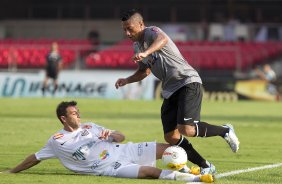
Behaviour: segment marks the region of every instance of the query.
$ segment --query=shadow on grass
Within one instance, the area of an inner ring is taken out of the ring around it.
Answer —
[[[61,175],[70,176],[80,176],[83,174],[73,173],[68,173],[61,171],[63,172],[53,171],[55,172],[45,171],[27,171],[29,172],[19,173],[20,174],[36,175],[52,175],[63,176]],[[90,176],[88,175],[87,175],[85,176]]]
[[[89,177],[98,177],[109,178],[109,179],[114,177],[106,176],[100,176],[88,174],[84,174],[74,173],[66,171],[45,171],[47,170],[42,171],[38,170],[39,171],[30,171],[19,173],[18,174],[26,175],[43,176],[67,176],[82,177],[80,176]]]

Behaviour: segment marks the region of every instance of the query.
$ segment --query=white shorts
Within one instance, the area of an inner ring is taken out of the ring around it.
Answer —
[[[131,143],[127,143],[125,148],[117,161],[117,163],[116,168],[112,170],[112,176],[126,178],[137,178],[138,176],[140,166],[150,166],[155,167],[156,165],[156,142],[151,142],[133,143],[129,142]]]

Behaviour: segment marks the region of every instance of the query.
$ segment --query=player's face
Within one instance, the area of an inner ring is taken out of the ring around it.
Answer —
[[[124,32],[127,37],[133,41],[138,41],[142,33],[143,27],[143,23],[141,22],[135,21],[131,19],[130,19],[126,21],[123,21],[122,23],[122,27]]]
[[[58,44],[56,43],[52,43],[51,50],[53,51],[57,51],[58,49]]]
[[[66,122],[70,127],[74,128],[78,128],[80,125],[80,116],[79,109],[75,106],[71,106],[66,109],[67,111],[65,118]]]

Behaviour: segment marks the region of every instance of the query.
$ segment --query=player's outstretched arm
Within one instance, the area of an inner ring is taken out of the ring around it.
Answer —
[[[140,81],[142,80],[149,75],[150,75],[151,72],[149,68],[145,69],[146,70],[141,70],[139,67],[136,72],[132,75],[126,78],[121,78],[116,81],[115,86],[117,90],[118,88],[126,85],[127,84]]]
[[[38,164],[39,162],[40,164],[40,160],[37,160],[35,156],[35,154],[32,154],[25,159],[25,160],[15,167],[8,171],[6,172],[11,173],[17,173],[30,168]]]
[[[149,68],[142,70],[144,69],[141,69],[138,67],[137,71],[131,76],[127,78],[128,83],[131,83],[140,81],[147,77],[151,72]]]

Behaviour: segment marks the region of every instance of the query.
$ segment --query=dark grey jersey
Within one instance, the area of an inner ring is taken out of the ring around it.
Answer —
[[[57,52],[51,51],[46,57],[46,66],[47,70],[52,71],[56,71],[57,73],[58,68],[62,58],[61,59],[61,55]]]
[[[167,99],[176,91],[180,88],[188,84],[194,82],[202,83],[201,79],[199,75],[195,69],[191,66],[188,63],[184,58],[172,40],[158,27],[153,26],[151,27],[146,27],[144,33],[144,37],[142,42],[134,42],[134,53],[144,52],[154,41],[156,39],[159,32],[163,32],[168,38],[168,43],[161,49],[153,53],[144,59],[140,62],[138,62],[140,69],[150,68],[151,72],[160,80],[162,81],[162,96]]]

